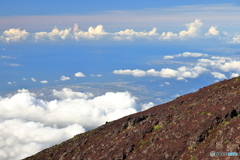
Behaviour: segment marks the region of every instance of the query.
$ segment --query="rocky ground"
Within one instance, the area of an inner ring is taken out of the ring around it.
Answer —
[[[210,157],[210,151],[221,152],[240,152],[240,76],[229,80],[225,80],[203,88],[196,92],[185,95],[167,103],[153,107],[145,111],[124,117],[118,120],[107,123],[93,130],[77,135],[72,138],[62,143],[46,149],[32,156],[25,159],[26,160],[106,160],[136,160],[134,159],[143,160],[180,159],[185,160],[236,159],[240,159],[240,157]]]

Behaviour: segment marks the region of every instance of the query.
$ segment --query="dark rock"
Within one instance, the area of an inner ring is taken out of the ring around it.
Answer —
[[[43,160],[47,159],[58,160],[131,160],[140,160],[179,159],[196,159],[200,160],[205,159],[212,159],[209,155],[211,151],[222,152],[240,152],[240,126],[240,82],[239,77],[228,80],[223,81],[200,89],[198,92],[187,94],[167,103],[153,107],[145,111],[124,117],[118,120],[110,122],[106,122],[106,124],[95,129],[82,134],[77,135],[67,141],[44,150],[30,157],[25,160]],[[230,157],[234,159],[239,159],[239,157]]]

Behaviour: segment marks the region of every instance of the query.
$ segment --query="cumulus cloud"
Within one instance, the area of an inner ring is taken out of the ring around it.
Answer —
[[[180,94],[176,94],[172,96],[172,97],[176,98],[180,96]]]
[[[219,68],[225,72],[232,71],[236,71],[240,72],[240,61],[232,61],[225,63]]]
[[[211,59],[198,59],[197,65],[199,65],[205,67],[211,67],[213,69],[218,69],[225,72],[234,71],[240,73],[240,61],[234,60],[233,59],[229,57],[224,57],[215,56],[211,57]]]
[[[225,64],[228,60],[227,58],[223,57],[211,57],[211,59],[205,59],[201,58],[203,59],[198,59],[197,64],[198,65],[206,67],[211,67],[215,69],[217,69],[221,68],[221,66]]]
[[[73,32],[74,33],[79,32],[79,27],[77,23],[75,25],[74,23]]]
[[[81,98],[87,99],[93,97],[93,94],[92,94],[88,92],[87,93],[75,92],[68,88],[63,88],[61,91],[53,90],[53,95],[61,99],[74,98],[72,99]]]
[[[135,77],[141,77],[146,76],[146,72],[138,69],[132,70],[129,69],[125,70],[114,70],[113,73],[115,74],[130,75],[134,76]]]
[[[209,55],[204,53],[190,52],[182,52],[184,53],[168,56],[164,56],[163,59],[170,59],[178,57],[208,57],[206,58],[199,58],[196,62],[187,64],[189,66],[183,66],[176,69],[168,68],[163,68],[159,70],[152,69],[146,70],[135,69],[133,70],[128,69],[122,70],[114,70],[113,73],[115,74],[126,75],[130,75],[136,77],[140,77],[151,76],[167,78],[174,78],[178,80],[184,80],[187,78],[196,78],[205,73],[207,73],[211,74],[214,78],[221,79],[227,79],[225,73],[220,73],[223,72],[235,72],[237,73],[232,73],[231,77],[236,76],[240,74],[240,61],[236,58],[234,59],[230,57],[212,56]],[[178,63],[186,65],[186,63]],[[175,61],[171,61],[171,62],[176,63]],[[162,85],[159,86],[163,86],[163,83]]]
[[[76,74],[75,72],[75,77],[85,77],[85,75],[81,72],[77,72]]]
[[[216,25],[215,27],[213,26],[207,31],[209,32],[205,34],[206,36],[211,35],[215,36],[219,35],[219,30],[218,32]]]
[[[6,42],[18,42],[22,40],[26,40],[27,38],[27,37],[31,34],[26,31],[27,30],[16,29],[11,29],[7,30],[3,32],[3,36],[1,36],[1,39]]]
[[[187,67],[183,66],[184,67],[180,67],[176,70],[168,68],[164,68],[159,71],[157,71],[154,69],[152,69],[145,71],[137,69],[133,70],[128,70],[130,69],[124,70],[114,70],[113,72],[114,74],[131,75],[135,77],[152,76],[162,77],[167,78],[177,78],[177,80],[182,80],[186,78],[195,78],[199,76],[201,74],[209,70],[205,68],[200,66],[196,66],[192,68]]]
[[[231,73],[230,77],[231,75],[231,78],[236,77],[240,76],[239,75],[238,73]]]
[[[158,35],[157,30],[158,29],[154,27],[151,31],[147,32],[137,32],[132,29],[127,29],[123,31],[120,31],[113,34],[117,36],[115,36],[112,38],[115,40],[132,40],[134,38],[139,37],[137,38],[146,37],[156,36]]]
[[[84,132],[86,130],[81,126],[76,124],[70,125],[66,127],[58,129],[59,128],[50,127],[46,126],[42,123],[22,120],[23,119],[11,119],[7,120],[0,121],[1,136],[0,137],[1,141],[0,146],[0,156],[1,160],[22,159],[35,153],[39,151],[44,148],[48,147],[67,139],[72,137],[76,134]]]
[[[156,34],[157,28],[154,27],[151,31],[147,32],[137,32],[132,29],[127,29],[124,31],[117,32],[114,34],[121,35],[132,35],[141,36],[152,35],[156,35],[157,33]]]
[[[71,38],[72,36],[70,27],[69,29],[60,30],[56,27],[50,32],[36,32],[34,35],[34,37],[35,41],[42,40],[49,40],[53,41],[64,40],[68,38]]]
[[[44,81],[40,81],[40,83],[48,83],[48,81],[46,80],[42,80]]]
[[[87,32],[84,31],[74,32],[74,36],[73,34],[74,39],[78,41],[82,39],[99,39],[101,36],[106,35],[109,33],[105,32],[102,25],[98,25],[94,28],[95,27],[89,27]]]
[[[20,93],[26,93],[32,96],[36,97],[36,94],[32,93],[29,92],[29,90],[22,88],[24,89],[18,89],[17,92]]]
[[[223,74],[219,72],[211,72],[211,74],[215,77],[213,78],[222,79],[227,79],[227,77]]]
[[[235,35],[232,39],[232,41],[230,42],[235,43],[240,43],[240,35]]]
[[[157,28],[153,26],[153,29],[149,31],[136,31],[133,29],[127,29],[119,31],[112,33],[105,31],[103,25],[98,25],[95,27],[89,27],[86,31],[80,30],[78,24],[74,24],[72,28],[63,29],[59,29],[55,27],[49,32],[44,31],[32,33],[27,32],[26,30],[14,29],[14,28],[4,31],[0,37],[0,41],[7,42],[17,42],[24,41],[28,40],[32,42],[45,41],[64,41],[68,40],[72,41],[73,40],[77,41],[90,40],[97,40],[102,39],[118,41],[131,41],[141,39],[149,40],[154,41],[159,41],[182,40],[186,40],[189,38],[199,38],[203,39],[207,37],[207,38],[211,38],[213,36],[220,35],[219,32],[215,26],[212,26],[205,35],[201,35],[201,28],[203,24],[200,19],[196,19],[195,21],[190,23],[186,24],[187,29],[179,32],[178,33],[174,33],[170,31],[167,32],[157,33]],[[239,36],[238,34],[234,37],[232,37],[232,43],[240,43]],[[222,34],[222,41],[227,35],[229,34]]]
[[[70,77],[67,77],[64,75],[60,77],[60,80],[63,81],[70,80]]]
[[[154,106],[154,103],[150,102],[146,104],[144,104],[140,107],[142,107],[142,111],[146,110]]]
[[[193,22],[188,24],[186,24],[188,30],[184,31],[186,30],[180,32],[179,35],[180,37],[184,37],[191,36],[189,37],[196,36],[199,34],[200,31],[200,28],[203,24],[200,19],[197,19]]]
[[[151,103],[138,105],[136,101],[136,97],[132,96],[129,92],[108,92],[103,95],[95,97],[90,93],[75,92],[67,88],[65,88],[59,91],[53,89],[53,96],[60,98],[50,101],[46,101],[38,99],[27,90],[24,89],[20,90],[14,95],[7,97],[0,97],[0,153],[0,157],[2,160],[15,159],[20,159],[33,154],[45,148],[61,142],[87,130],[92,129],[109,121],[115,120],[124,116],[152,107],[155,104]]]
[[[160,39],[165,40],[169,40],[178,38],[178,34],[175,34],[171,32],[163,32],[159,38]]]

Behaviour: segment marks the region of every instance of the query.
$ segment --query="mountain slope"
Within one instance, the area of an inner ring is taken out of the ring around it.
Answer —
[[[226,152],[239,152],[240,148],[240,76],[229,80],[225,80],[203,88],[196,92],[185,95],[167,103],[153,107],[145,111],[124,117],[118,120],[107,123],[93,130],[75,136],[71,139],[42,151],[25,159],[29,160],[57,159],[62,160],[81,160],[90,159],[94,160],[98,159],[101,160],[113,159],[117,160],[128,159],[126,160],[135,159],[157,159],[195,159],[193,160],[211,159],[210,154],[211,151]],[[237,159],[240,157],[231,157]],[[226,157],[218,157],[226,159]]]

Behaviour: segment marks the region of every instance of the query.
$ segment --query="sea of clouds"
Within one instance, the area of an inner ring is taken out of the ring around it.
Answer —
[[[18,91],[18,93],[7,97],[0,97],[0,160],[17,160],[34,154],[43,149],[62,142],[63,141],[73,137],[75,135],[97,127],[103,124],[107,121],[115,120],[127,115],[135,113],[139,111],[147,109],[153,106],[153,103],[143,104],[138,104],[136,101],[137,97],[132,96],[130,92],[108,92],[100,96],[95,96],[91,93],[87,93],[75,92],[67,88],[65,88],[59,91],[53,89],[52,93],[57,99],[50,101],[46,101],[36,98],[37,95],[24,89]]]

